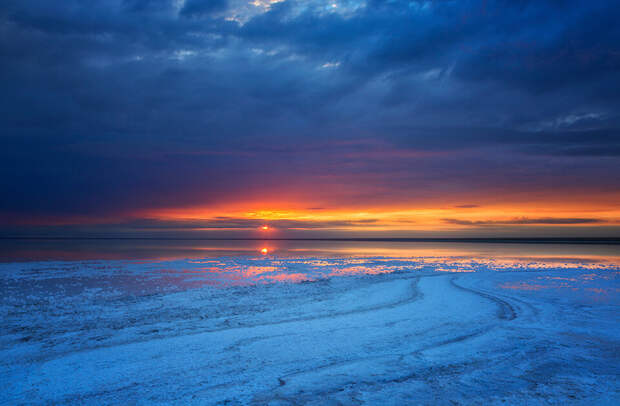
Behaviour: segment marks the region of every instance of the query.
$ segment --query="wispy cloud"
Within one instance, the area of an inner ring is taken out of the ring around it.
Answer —
[[[268,224],[271,228],[284,230],[289,229],[339,229],[372,225],[378,223],[379,219],[341,220],[302,220],[288,219],[272,220],[240,218],[219,216],[212,219],[198,220],[171,220],[149,219],[139,219],[117,224],[114,226],[128,229],[141,230],[213,230],[223,229],[234,230],[255,230],[260,229],[263,225]]]
[[[572,225],[605,223],[605,220],[593,218],[516,218],[505,220],[467,220],[446,218],[442,221],[447,224],[450,224],[466,226],[484,226],[507,225]]]

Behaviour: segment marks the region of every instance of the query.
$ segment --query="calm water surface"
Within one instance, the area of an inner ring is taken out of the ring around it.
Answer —
[[[273,257],[364,257],[373,256],[414,258],[431,256],[497,258],[544,258],[550,261],[565,259],[574,261],[595,262],[608,261],[620,263],[620,244],[561,244],[458,242],[344,241],[258,240],[142,240],[138,239],[100,240],[42,240],[0,240],[0,262],[46,261],[55,260],[75,261],[84,260],[169,260],[262,255]]]
[[[515,274],[500,287],[511,290],[564,292],[581,296],[588,301],[620,302],[620,246],[608,244],[532,244],[510,243],[355,241],[319,241],[247,240],[243,241],[155,240],[2,240],[0,244],[0,282],[5,293],[12,294],[65,292],[69,295],[82,293],[90,289],[117,290],[132,294],[149,294],[160,291],[183,290],[207,286],[219,287],[244,286],[269,283],[313,281],[337,276],[378,274],[398,272],[503,272]]]

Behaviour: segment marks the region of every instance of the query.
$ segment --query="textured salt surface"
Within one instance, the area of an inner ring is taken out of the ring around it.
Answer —
[[[390,258],[338,259],[315,258],[290,259],[237,257],[203,261],[137,262],[107,261],[0,264],[2,329],[0,333],[0,403],[105,404],[452,404],[616,404],[620,403],[620,328],[618,317],[620,301],[619,269],[614,264],[559,262],[546,266],[535,260],[507,263],[438,259],[417,260]]]

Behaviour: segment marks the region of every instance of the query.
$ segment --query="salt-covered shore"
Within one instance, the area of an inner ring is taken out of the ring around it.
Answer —
[[[2,286],[0,349],[0,404],[273,404],[290,405],[361,404],[557,404],[610,405],[620,403],[620,344],[618,268],[592,269],[588,266],[500,270],[478,264],[464,273],[436,262],[435,266],[404,260],[355,263],[316,258],[303,261],[264,259],[258,265],[239,259],[219,260],[219,269],[237,269],[240,278],[226,276],[229,284],[203,283],[205,279],[188,261],[181,267],[179,261],[156,265],[163,281],[144,276],[147,265],[106,261],[83,263],[30,263],[0,265]],[[321,265],[330,270],[329,275],[316,274]],[[360,272],[342,272],[353,265]],[[257,274],[275,277],[256,280]]]

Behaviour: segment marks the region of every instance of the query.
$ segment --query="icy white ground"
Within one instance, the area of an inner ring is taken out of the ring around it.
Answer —
[[[236,257],[196,261],[125,262],[113,261],[14,263],[1,265],[0,404],[183,404],[274,405],[541,404],[620,405],[620,271],[617,264],[522,261],[488,261],[436,258],[418,259],[376,258],[355,259]]]

